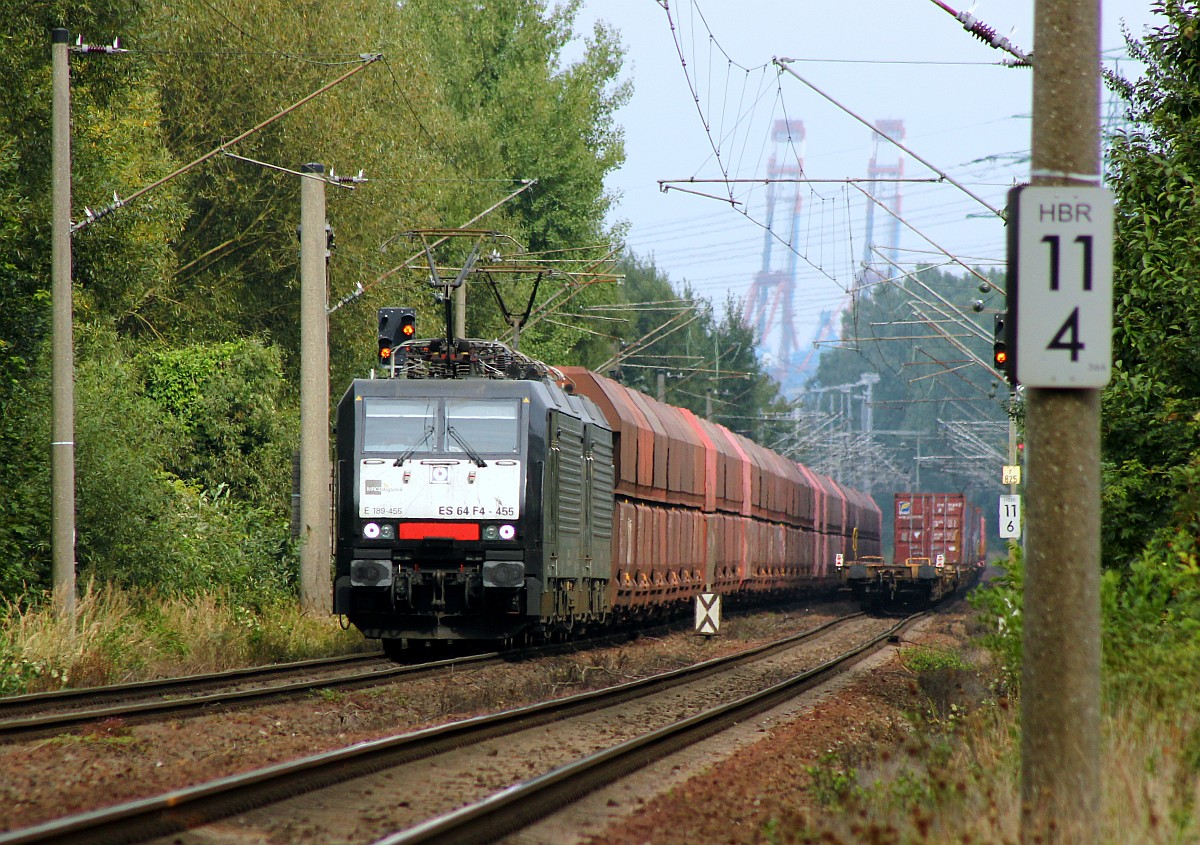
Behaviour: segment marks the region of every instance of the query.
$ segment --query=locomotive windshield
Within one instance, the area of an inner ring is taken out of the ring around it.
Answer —
[[[364,397],[363,450],[367,452],[384,452],[461,453],[474,451],[485,454],[517,454],[520,450],[519,427],[519,405],[511,400],[503,400]],[[455,436],[447,436],[447,427],[454,429]]]
[[[365,424],[363,428],[363,450],[385,452],[415,450],[424,446],[433,450],[432,440],[434,432],[430,430],[434,422],[437,409],[437,401],[429,399],[396,399],[366,398],[364,402],[365,408]]]
[[[480,453],[514,453],[518,451],[517,407],[515,403],[480,400],[447,400],[445,411],[447,425],[453,428],[459,438],[449,438],[446,443],[447,452],[466,451],[464,443]]]

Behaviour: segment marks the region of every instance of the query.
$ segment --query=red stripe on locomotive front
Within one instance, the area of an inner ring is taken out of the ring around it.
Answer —
[[[478,541],[480,537],[480,526],[476,523],[448,522],[400,522],[399,527],[399,540],[434,539],[469,540]]]

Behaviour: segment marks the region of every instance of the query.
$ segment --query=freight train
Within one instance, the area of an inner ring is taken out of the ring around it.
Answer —
[[[686,608],[704,590],[730,597],[792,595],[841,587],[835,560],[879,553],[882,515],[873,500],[683,408],[670,406],[583,368],[551,368],[496,342],[445,337],[382,343],[383,378],[355,379],[338,405],[336,420],[334,611],[395,654],[406,640],[489,640],[502,642],[558,638],[622,623],[640,624]]]
[[[893,504],[894,528],[894,561],[888,565],[882,559],[854,561],[844,568],[844,579],[865,610],[878,610],[898,606],[925,605],[934,603],[956,591],[983,568],[986,555],[986,534],[983,513],[960,493],[895,493]]]

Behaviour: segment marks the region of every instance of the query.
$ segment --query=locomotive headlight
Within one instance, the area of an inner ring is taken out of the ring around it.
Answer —
[[[385,523],[380,525],[379,534],[380,539],[388,540],[392,540],[396,539],[396,528],[394,525]]]
[[[500,535],[500,530],[498,526],[494,525],[486,525],[483,529],[482,535],[484,540],[491,540],[493,541],[498,539]]]
[[[512,540],[515,536],[516,531],[515,526],[508,524],[500,526],[498,532],[500,539],[505,540]]]
[[[370,522],[363,525],[363,536],[367,539],[377,539],[380,535],[380,527],[378,523]]]

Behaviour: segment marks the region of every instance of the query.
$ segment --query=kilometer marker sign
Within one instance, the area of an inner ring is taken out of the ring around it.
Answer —
[[[1107,384],[1111,377],[1112,333],[1113,200],[1105,188],[1024,186],[1009,191],[1008,296],[1010,357],[1015,363],[1017,382],[1033,388],[1099,388]]]
[[[1021,538],[1021,497],[1017,495],[1000,495],[999,500],[999,536],[1003,539],[1010,539]]]

